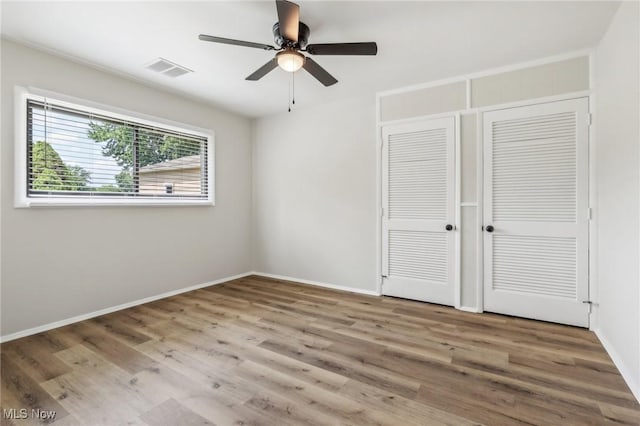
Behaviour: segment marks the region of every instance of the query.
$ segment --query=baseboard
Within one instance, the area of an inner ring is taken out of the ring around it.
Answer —
[[[356,288],[321,282],[280,275],[278,275],[254,271],[252,274],[258,276],[275,279],[296,282],[320,287],[349,292],[367,295],[378,296],[382,295],[378,291],[372,290],[367,290]]]
[[[637,400],[640,402],[640,384],[637,378],[630,372],[613,346],[603,334],[600,329],[596,329],[594,332],[618,369],[626,383]]]
[[[4,336],[0,336],[0,343],[2,343],[31,335],[85,320],[135,306],[151,302],[183,293],[219,284],[248,276],[254,273],[248,272],[192,286],[171,291],[110,307],[84,314],[61,320],[9,334]]]

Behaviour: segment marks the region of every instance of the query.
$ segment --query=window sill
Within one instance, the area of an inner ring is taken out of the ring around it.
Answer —
[[[215,206],[213,200],[200,200],[178,199],[167,200],[165,199],[127,199],[128,200],[118,199],[82,200],[71,198],[62,198],[46,199],[29,198],[24,200],[16,201],[14,208],[35,208],[58,207],[130,207],[134,206],[145,207],[159,207],[202,206]]]

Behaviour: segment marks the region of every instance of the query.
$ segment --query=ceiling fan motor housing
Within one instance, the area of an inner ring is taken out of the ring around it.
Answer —
[[[296,48],[303,49],[306,47],[310,33],[310,30],[308,26],[302,22],[299,22],[299,27],[298,42],[288,40],[281,35],[280,31],[279,22],[277,22],[272,26],[272,31],[274,36],[274,40],[276,45],[281,48]]]

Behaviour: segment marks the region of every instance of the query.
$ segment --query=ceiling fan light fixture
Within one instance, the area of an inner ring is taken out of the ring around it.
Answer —
[[[288,72],[295,72],[303,66],[305,62],[305,56],[300,53],[292,49],[288,49],[277,53],[276,57],[278,65],[284,70]]]

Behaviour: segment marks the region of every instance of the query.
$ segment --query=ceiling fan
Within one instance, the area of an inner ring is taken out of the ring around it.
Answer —
[[[303,68],[324,85],[329,87],[338,81],[316,62],[299,52],[305,52],[312,55],[377,55],[377,46],[375,42],[340,43],[307,44],[310,33],[309,27],[299,20],[299,5],[285,0],[276,0],[278,20],[273,26],[272,30],[277,48],[271,45],[257,43],[212,36],[203,34],[199,35],[199,40],[225,44],[255,48],[277,52],[275,57],[245,79],[254,81],[259,80],[278,66],[289,72],[294,72]]]

